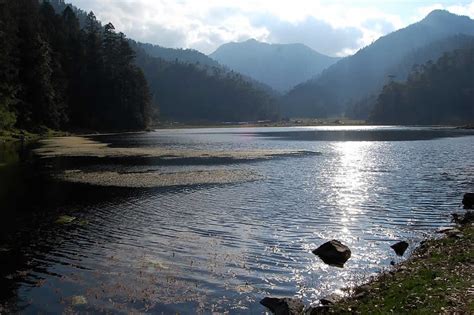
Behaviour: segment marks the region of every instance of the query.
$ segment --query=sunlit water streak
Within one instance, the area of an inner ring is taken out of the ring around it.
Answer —
[[[28,261],[25,275],[18,278],[18,305],[25,307],[24,313],[75,311],[147,312],[182,313],[208,312],[257,313],[265,312],[257,301],[268,295],[302,297],[307,303],[315,303],[323,296],[360,281],[390,265],[391,260],[399,261],[389,246],[397,240],[407,240],[414,245],[439,227],[449,224],[450,213],[459,209],[461,193],[473,189],[474,161],[472,157],[474,136],[454,137],[462,135],[458,131],[441,129],[381,127],[317,128],[167,130],[143,134],[95,137],[116,147],[152,147],[158,145],[176,149],[221,150],[306,150],[322,153],[316,156],[284,157],[255,162],[208,165],[162,165],[153,161],[136,165],[128,162],[109,164],[106,160],[81,163],[81,168],[99,170],[201,170],[210,168],[250,170],[263,176],[260,180],[233,184],[180,187],[165,189],[121,189],[117,194],[91,200],[84,196],[82,202],[53,207],[51,216],[66,214],[80,218],[86,223],[51,227],[52,218],[47,216],[39,221],[39,228],[23,249]],[[329,239],[339,239],[350,247],[353,254],[343,269],[327,266],[310,252]],[[80,295],[87,299],[86,305],[71,305],[71,297]],[[69,167],[75,162],[63,161],[54,167]],[[79,194],[85,187],[76,186]]]

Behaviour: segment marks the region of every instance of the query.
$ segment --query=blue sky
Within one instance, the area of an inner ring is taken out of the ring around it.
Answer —
[[[351,54],[368,45],[381,36],[420,20],[434,9],[444,9],[457,14],[474,17],[474,0],[449,0],[433,1],[411,0],[269,0],[158,0],[70,0],[73,4],[86,11],[92,10],[102,22],[112,22],[118,30],[124,32],[129,37],[137,40],[174,48],[193,48],[208,54],[224,43],[235,41],[243,41],[251,38],[270,43],[303,43],[320,52],[333,56],[343,56]]]

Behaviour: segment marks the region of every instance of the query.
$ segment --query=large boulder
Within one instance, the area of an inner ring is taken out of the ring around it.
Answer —
[[[325,263],[332,266],[340,267],[342,268],[346,262],[351,256],[351,252],[348,247],[337,240],[332,240],[323,244],[313,251],[313,254],[317,255]]]
[[[391,246],[391,247],[395,252],[398,256],[403,256],[403,255],[408,247],[409,245],[408,243],[404,241],[401,241],[396,243],[392,245]]]
[[[464,208],[469,209],[473,209],[474,207],[474,193],[465,193],[463,197],[463,201],[462,202],[464,206]]]
[[[303,313],[305,306],[303,302],[299,299],[289,298],[282,298],[266,297],[260,301],[260,305],[261,304],[269,309],[273,314],[278,315],[298,315]]]

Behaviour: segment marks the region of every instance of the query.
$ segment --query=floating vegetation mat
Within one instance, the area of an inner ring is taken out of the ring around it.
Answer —
[[[257,180],[263,177],[255,172],[244,170],[223,170],[217,169],[215,170],[200,170],[173,172],[129,172],[125,173],[108,171],[90,172],[86,172],[78,170],[70,170],[56,176],[58,179],[70,182],[88,184],[100,186],[120,187],[143,188],[184,186],[210,184],[224,184],[245,182]]]
[[[261,150],[239,151],[218,151],[196,150],[181,150],[158,147],[124,148],[111,147],[106,143],[101,143],[84,137],[72,136],[70,137],[59,137],[42,140],[42,147],[35,150],[35,153],[42,157],[111,157],[115,158],[138,157],[145,157],[167,159],[225,159],[246,160],[269,159],[274,157],[295,156],[316,155],[318,152],[293,150]]]

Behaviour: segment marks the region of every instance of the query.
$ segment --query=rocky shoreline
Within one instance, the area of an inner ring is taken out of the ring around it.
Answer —
[[[266,297],[259,302],[276,315],[319,314],[376,314],[399,313],[454,314],[474,314],[474,248],[473,244],[474,236],[474,193],[465,193],[463,201],[465,212],[461,214],[453,213],[453,221],[457,226],[437,230],[445,237],[423,241],[407,260],[393,266],[391,270],[372,278],[369,282],[354,288],[347,288],[348,295],[344,297],[333,295],[320,299],[320,306],[307,306],[301,300],[293,298],[286,298]],[[402,255],[409,245],[403,241],[391,246],[398,255]],[[320,247],[327,247],[333,240]],[[336,248],[342,245],[335,241]],[[314,252],[320,252],[319,248]]]

